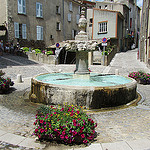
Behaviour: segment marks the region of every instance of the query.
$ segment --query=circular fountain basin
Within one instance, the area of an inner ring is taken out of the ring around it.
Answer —
[[[116,75],[103,75],[95,73],[90,74],[90,76],[76,76],[75,77],[73,73],[53,73],[49,74],[45,74],[39,75],[33,78],[32,78],[30,99],[34,102],[42,103],[47,104],[54,104],[58,105],[59,104],[63,105],[64,103],[76,105],[85,106],[91,109],[97,109],[107,107],[112,107],[122,105],[128,103],[136,98],[136,92],[137,84],[135,80],[130,78],[125,77]]]

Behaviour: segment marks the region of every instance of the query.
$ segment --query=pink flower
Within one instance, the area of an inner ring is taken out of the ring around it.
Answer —
[[[77,123],[73,123],[74,126],[77,126]]]
[[[73,135],[74,137],[77,133],[75,130],[73,133]]]
[[[84,126],[82,126],[81,129],[82,131],[84,128]]]
[[[83,138],[85,138],[85,135],[83,134],[80,136]]]
[[[53,113],[56,114],[56,112]]]
[[[60,135],[60,138],[63,139],[64,139],[64,135]]]
[[[62,135],[65,135],[65,131],[62,131]]]
[[[65,139],[68,139],[68,135],[67,136],[66,134]]]
[[[65,109],[63,108],[59,111],[63,111]]]
[[[35,129],[35,132],[38,132],[38,129]]]
[[[83,143],[87,143],[87,140],[83,140]]]
[[[54,131],[57,131],[57,129],[54,129]]]

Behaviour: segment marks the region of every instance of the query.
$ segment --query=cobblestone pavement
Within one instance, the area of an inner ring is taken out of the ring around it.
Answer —
[[[60,71],[65,72],[71,72],[75,69],[75,65],[53,65],[39,64],[35,62],[28,60],[27,58],[5,54],[0,59],[0,67],[6,74],[14,80],[16,80],[17,74],[22,74],[23,78],[23,83],[15,83],[9,94],[0,94],[0,130],[4,130],[17,135],[21,135],[25,137],[31,137],[36,138],[32,135],[34,127],[33,124],[35,119],[35,115],[36,111],[40,104],[35,104],[28,101],[28,96],[30,89],[30,81],[31,77],[41,73],[54,72]],[[150,85],[138,85],[138,90],[142,94],[143,100],[138,106],[134,106],[124,109],[119,109],[115,110],[92,113],[91,115],[98,124],[97,131],[98,135],[96,143],[115,142],[124,140],[126,141],[130,140],[134,140],[144,138],[150,139],[150,98],[149,91]],[[146,65],[140,62],[136,58],[137,50],[138,49],[126,52],[118,53],[108,67],[98,65],[90,66],[90,69],[93,71],[103,73],[115,73],[115,69],[118,69],[120,74],[126,76],[133,71],[143,70],[146,72],[150,72]],[[0,142],[0,149],[2,149],[1,147],[8,149],[13,149],[13,146],[6,143]],[[23,147],[14,147],[17,149],[26,149]]]

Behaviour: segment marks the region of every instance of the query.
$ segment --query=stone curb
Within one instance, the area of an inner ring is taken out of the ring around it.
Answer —
[[[6,132],[2,130],[0,130],[0,141],[15,145],[23,147],[37,149],[41,149],[45,148],[46,144],[41,144],[37,142],[36,141],[36,140],[32,138],[28,138],[21,136]]]
[[[111,143],[94,143],[88,146],[89,147],[79,148],[72,148],[67,150],[150,150],[150,139],[137,139],[139,140],[126,141],[122,141]],[[15,145],[22,147],[37,149],[45,149],[46,145],[47,144],[42,144],[38,142],[36,142],[36,140],[32,138],[28,138],[21,136],[6,132],[7,131],[0,130],[0,141]],[[68,149],[63,149],[66,150]]]

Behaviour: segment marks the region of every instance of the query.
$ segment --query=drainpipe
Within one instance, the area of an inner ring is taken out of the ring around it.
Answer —
[[[64,0],[62,0],[63,12],[63,40],[65,41],[66,40],[65,33],[65,15],[64,12],[65,14],[64,10],[65,12],[64,8],[65,10],[64,6],[65,8],[64,4]]]

